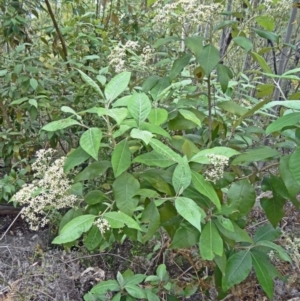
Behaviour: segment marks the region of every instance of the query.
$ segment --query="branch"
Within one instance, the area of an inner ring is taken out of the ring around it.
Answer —
[[[68,59],[68,57],[67,48],[63,37],[59,28],[58,24],[56,20],[53,12],[49,2],[48,0],[45,0],[46,5],[50,16],[56,31],[62,46],[63,58],[66,63]],[[67,63],[68,69],[71,69],[71,67],[69,63]]]
[[[2,114],[8,126],[8,127],[12,129],[13,127],[10,121],[9,117],[7,113],[7,111],[1,99],[0,101],[0,108],[2,112]]]

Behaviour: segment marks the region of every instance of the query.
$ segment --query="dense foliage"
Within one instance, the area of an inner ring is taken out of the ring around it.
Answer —
[[[281,234],[277,226],[284,216],[284,204],[290,200],[297,210],[300,206],[297,196],[300,191],[300,137],[299,126],[300,116],[297,36],[293,32],[297,10],[289,1],[226,1],[162,0],[134,1],[65,1],[25,2],[5,0],[1,7],[0,18],[2,23],[0,41],[3,46],[1,54],[0,88],[1,131],[0,154],[6,165],[1,194],[2,201],[12,201],[24,205],[23,217],[36,229],[40,217],[44,215],[57,227],[57,235],[53,242],[69,248],[81,241],[89,251],[104,250],[125,239],[144,243],[167,236],[168,240],[160,248],[197,250],[196,255],[210,264],[220,299],[224,298],[231,288],[246,279],[253,268],[261,286],[269,298],[273,298],[273,279],[281,276],[269,259],[268,253],[273,249],[282,260],[292,261],[286,251],[274,242]],[[116,279],[99,283],[85,296],[85,300],[108,300],[107,292],[114,292],[112,300],[175,300],[192,295],[202,283],[198,278],[183,287],[170,278],[165,265],[157,262],[156,275],[135,275],[129,270],[116,274]],[[247,231],[248,216],[255,206],[262,206],[269,221],[252,235]],[[48,158],[52,151],[35,153],[38,149],[57,149],[59,158]],[[69,211],[58,211],[66,206]]]

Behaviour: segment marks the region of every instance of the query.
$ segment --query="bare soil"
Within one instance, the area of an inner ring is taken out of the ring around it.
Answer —
[[[145,246],[131,243],[130,241],[115,245],[113,249],[106,252],[89,254],[82,246],[68,252],[51,244],[53,237],[49,229],[45,229],[38,232],[31,232],[23,221],[19,220],[13,224],[12,228],[6,231],[16,216],[0,215],[0,301],[75,301],[83,300],[83,296],[96,284],[104,280],[115,279],[117,272],[122,272],[129,268],[136,273],[153,273],[157,265],[163,262],[167,264],[171,277],[177,279],[179,284],[193,283],[197,281],[199,289],[191,298],[179,300],[218,300],[211,275],[213,267],[210,262],[203,262],[199,256],[195,256],[195,250],[184,250],[174,251],[162,249],[156,251],[152,260],[147,260],[147,255],[153,251],[153,244]],[[285,281],[275,279],[275,301],[300,301],[300,287],[299,266],[296,262],[291,265],[275,260],[275,265],[285,277]],[[233,288],[228,296],[222,300],[234,301],[259,300],[264,301],[269,300],[264,294],[253,273],[243,283]],[[286,208],[286,216],[280,225],[283,231],[293,238],[300,237],[300,212],[297,211],[288,203]],[[256,227],[266,222],[264,214],[258,206],[251,214],[248,229],[254,232]],[[284,246],[284,238],[280,243]],[[300,248],[298,251],[300,263]]]

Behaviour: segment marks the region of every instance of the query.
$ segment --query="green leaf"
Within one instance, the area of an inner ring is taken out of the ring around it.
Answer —
[[[68,155],[64,165],[64,172],[68,172],[69,171],[76,166],[80,165],[81,164],[91,157],[79,146],[78,148],[73,151],[69,154]]]
[[[154,275],[149,275],[151,276],[147,276],[145,280],[145,282],[156,282],[156,283],[160,282],[160,281],[159,277]]]
[[[163,129],[159,126],[152,124],[147,123],[143,122],[140,128],[141,130],[145,130],[151,132],[153,134],[155,134],[163,136],[167,138],[170,138],[170,136],[168,132]]]
[[[77,70],[81,75],[81,76],[84,81],[85,82],[90,86],[104,99],[104,96],[100,88],[95,81],[94,81],[87,75],[83,72],[81,70],[77,69]]]
[[[266,128],[266,134],[269,134],[275,132],[280,131],[285,127],[292,126],[296,126],[297,124],[300,120],[300,112],[294,112],[296,113],[291,113],[278,118]]]
[[[170,237],[173,237],[180,224],[182,220],[182,219],[179,215],[178,217],[177,211],[174,205],[170,201],[166,201],[160,208],[159,210],[160,214],[161,225],[165,228]]]
[[[156,191],[151,189],[147,189],[143,188],[145,189],[139,189],[136,193],[136,195],[138,195],[142,196],[146,198],[159,198],[160,196],[160,194]]]
[[[289,162],[292,155],[288,155],[281,158],[279,167],[281,179],[282,179],[285,185],[290,196],[290,199],[297,208],[300,209],[300,203],[296,198],[296,197],[300,192],[300,184],[297,183],[290,170],[290,166]]]
[[[234,285],[239,283],[246,279],[250,272],[252,268],[252,259],[249,250],[244,250],[234,254],[228,259],[222,285],[224,291],[228,290],[229,289]]]
[[[102,203],[103,200],[108,199],[107,195],[102,192],[103,191],[97,190],[91,190],[86,194],[84,198],[85,202],[89,205],[93,205],[97,204]]]
[[[96,216],[87,214],[87,215],[78,216],[66,224],[62,229],[59,234],[52,242],[52,244],[62,244],[75,241],[77,239],[82,235],[82,233],[86,232],[91,228]]]
[[[113,77],[110,81],[106,86],[104,92],[106,97],[106,101],[109,103],[116,99],[127,87],[129,83],[131,75],[131,73],[129,72],[123,72]]]
[[[166,280],[167,276],[168,278],[168,273],[166,267],[166,265],[165,264],[161,264],[157,267],[156,272],[156,274],[162,282],[163,281]]]
[[[127,117],[128,113],[128,110],[125,108],[118,108],[108,109],[100,107],[93,107],[82,112],[87,113],[93,113],[98,114],[99,117],[101,117],[105,115],[112,117],[117,123],[119,125],[121,124],[123,120]]]
[[[252,261],[255,272],[259,282],[263,289],[267,295],[272,301],[273,297],[273,289],[274,291],[273,283],[273,279],[271,271],[274,269],[275,271],[275,269],[271,264],[271,263],[267,261],[264,257],[259,254],[261,253],[254,250],[251,250]]]
[[[211,183],[205,180],[205,179],[202,175],[197,173],[194,171],[192,171],[192,181],[194,188],[200,192],[202,194],[209,198],[210,200],[217,208],[219,211],[221,208],[221,204],[217,194],[213,187]]]
[[[63,112],[69,113],[76,116],[78,120],[80,120],[83,118],[75,112],[71,107],[66,106],[62,106],[61,109],[62,113]]]
[[[264,72],[272,74],[272,71],[268,64],[266,62],[264,58],[258,54],[252,51],[251,54],[252,58],[259,63],[260,67],[264,70]]]
[[[116,294],[115,294],[111,300],[112,301],[121,301],[122,294],[119,292]],[[89,301],[88,299],[87,301]],[[106,296],[105,297],[106,299]]]
[[[127,292],[132,296],[139,299],[144,299],[145,297],[145,291],[139,287],[131,284],[126,284],[125,287],[124,287]]]
[[[158,101],[159,100],[159,96],[161,93],[163,91],[168,87],[170,86],[170,81],[168,77],[162,77],[164,78],[160,78],[155,86],[151,89],[150,93],[154,101]]]
[[[219,23],[214,27],[214,31],[217,31],[226,27],[234,27],[231,25],[235,25],[238,24],[238,21],[234,20],[225,20]]]
[[[133,162],[136,163],[140,163],[144,164],[148,166],[155,166],[165,168],[175,164],[175,162],[174,161],[169,159],[154,151],[147,153],[138,156],[134,158]]]
[[[121,273],[118,271],[117,273],[117,277],[116,277],[119,284],[122,289],[124,286],[124,279]]]
[[[155,75],[151,76],[150,76],[146,78],[142,85],[142,88],[143,92],[148,93],[158,82],[160,78],[159,76]]]
[[[148,116],[148,119],[151,124],[159,126],[164,123],[167,119],[168,118],[168,114],[167,110],[160,108],[152,108]]]
[[[90,229],[88,233],[84,238],[83,243],[84,241],[84,246],[90,251],[92,251],[96,249],[100,244],[102,240],[102,236],[97,226],[93,225],[91,229]]]
[[[161,192],[168,195],[173,195],[173,190],[172,190],[170,185],[160,176],[161,172],[160,170],[155,170],[158,171],[152,170],[150,168],[150,170],[143,172],[140,176],[149,183],[152,187]]]
[[[267,40],[275,41],[275,42],[279,43],[279,35],[278,35],[273,32],[262,30],[256,28],[252,28],[254,31],[255,32],[261,37]]]
[[[256,243],[256,246],[262,246],[270,248],[277,251],[279,256],[281,259],[290,263],[292,263],[291,259],[287,253],[283,248],[276,244],[267,240],[261,240]]]
[[[256,96],[258,98],[262,98],[267,96],[271,96],[273,93],[275,87],[274,84],[260,84],[262,85],[257,85],[256,88],[257,91]],[[265,105],[263,108],[264,109]]]
[[[220,57],[218,49],[211,44],[204,46],[203,51],[202,50],[197,60],[200,65],[204,70],[207,76],[211,73],[211,72],[217,65],[220,59]]]
[[[156,233],[160,226],[160,217],[159,212],[153,201],[151,201],[148,205],[143,211],[141,221],[145,223],[148,223],[148,227],[147,232],[144,236],[143,239],[143,243],[144,243],[151,239],[155,233]]]
[[[200,127],[201,126],[201,122],[199,118],[192,112],[188,110],[184,109],[180,109],[178,110],[182,116],[186,119],[191,121]]]
[[[131,97],[128,102],[128,110],[131,115],[138,125],[139,128],[141,125],[147,118],[150,113],[151,109],[151,103],[148,97],[145,93],[136,93],[131,96]]]
[[[30,86],[34,89],[32,90],[36,90],[38,86],[38,83],[36,79],[32,78],[30,80]]]
[[[130,228],[138,230],[142,230],[141,229],[138,223],[132,218],[124,213],[119,211],[120,212],[108,212],[104,214],[103,215],[105,219],[109,222],[111,228],[115,228],[117,229],[125,227],[123,226],[125,225]]]
[[[278,238],[281,234],[281,230],[278,228],[275,229],[271,224],[266,224],[266,225],[259,227],[256,231],[253,238],[255,243],[259,242],[257,241],[265,240],[272,241]]]
[[[159,297],[149,289],[146,289],[145,291],[147,300],[150,301],[160,301]]]
[[[32,106],[36,108],[38,108],[38,104],[36,100],[34,99],[29,99],[28,103]]]
[[[269,158],[271,158],[279,156],[280,154],[278,151],[267,146],[263,146],[255,149],[251,149],[235,158],[231,163],[231,165],[236,165],[253,162],[259,161],[263,161]]]
[[[187,47],[193,52],[195,56],[197,61],[199,62],[199,58],[201,53],[203,49],[203,44],[205,40],[205,38],[198,36],[193,36],[185,38],[184,42],[186,46]]]
[[[79,125],[81,124],[77,121],[73,119],[69,118],[65,119],[63,119],[56,121],[51,122],[42,127],[42,130],[49,131],[47,132],[52,132],[64,129],[73,125]]]
[[[135,139],[139,139],[143,141],[147,146],[154,135],[150,132],[148,131],[143,131],[139,129],[132,129],[130,136]]]
[[[125,108],[114,108],[112,109],[108,109],[106,112],[107,115],[111,117],[116,121],[119,126],[125,118],[126,118],[128,114],[128,110]]]
[[[23,103],[28,100],[28,97],[22,97],[22,98],[14,100],[15,101],[10,102],[9,106],[10,104],[10,106],[14,105],[18,105]]]
[[[175,234],[172,239],[171,245],[168,247],[172,249],[176,249],[189,248],[195,246],[199,241],[200,235],[199,231],[194,227],[192,225],[186,224],[182,224],[177,230]]]
[[[135,285],[139,284],[145,280],[146,276],[147,275],[141,274],[133,274],[133,272],[130,270],[126,270],[123,274],[123,276],[125,280],[125,284],[128,284]],[[131,271],[132,272],[132,276],[131,273]]]
[[[270,32],[274,31],[275,27],[275,21],[273,16],[269,15],[261,15],[256,17],[255,18],[256,22],[262,27],[266,30]]]
[[[75,183],[71,185],[71,187],[68,192],[71,194],[81,197],[82,197],[83,193],[83,187],[82,183]]]
[[[247,52],[251,50],[253,46],[252,41],[247,38],[242,36],[238,36],[234,38],[233,37],[233,42],[242,48]]]
[[[75,177],[74,182],[76,182],[94,179],[99,177],[103,175],[111,165],[109,161],[100,161],[98,162],[94,162],[86,167],[86,168],[77,175]]]
[[[62,228],[69,222],[75,218],[82,215],[83,214],[81,209],[77,209],[73,208],[69,210],[68,211],[62,218],[59,224],[59,232],[61,232]]]
[[[222,91],[224,94],[227,90],[228,86],[228,84],[231,78],[233,78],[233,75],[231,71],[228,67],[223,64],[218,64],[217,66],[217,70],[218,80],[221,86]]]
[[[139,200],[135,198],[134,197],[139,189],[140,185],[137,179],[132,176],[132,175],[125,172],[126,173],[123,173],[114,181],[113,186],[113,191],[117,207],[123,212],[130,216],[132,215],[138,204]]]
[[[83,133],[80,139],[80,145],[84,151],[92,157],[97,161],[98,159],[98,154],[102,137],[102,132],[100,128],[91,128],[89,129]]]
[[[125,139],[116,145],[114,150],[112,154],[112,158],[111,160],[115,178],[116,178],[130,167],[131,163],[131,154],[128,143],[127,139]]]
[[[222,224],[217,220],[214,220],[214,222],[221,234],[227,238],[236,242],[246,242],[253,243],[252,239],[246,231],[240,228],[236,223],[232,222],[232,223],[234,230],[234,231],[229,230]]]
[[[179,58],[175,60],[172,66],[169,77],[171,82],[177,75],[179,75],[185,66],[188,65],[189,62],[192,56],[190,53],[187,53],[185,54]]]
[[[231,148],[225,147],[214,147],[214,148],[202,150],[200,151],[190,159],[190,161],[199,163],[204,164],[210,164],[210,162],[207,156],[208,154],[221,155],[229,158],[236,155],[240,154],[240,152],[235,150]]]
[[[167,294],[167,301],[181,301],[179,299],[174,296]]]
[[[300,184],[300,163],[299,165],[300,159],[300,147],[297,147],[293,154],[291,156],[289,162],[289,166],[290,172],[293,177],[299,186]]]
[[[291,101],[287,100],[283,101],[272,101],[263,106],[262,110],[267,109],[277,106],[281,106],[295,110],[300,110],[300,101],[290,100]]]
[[[101,85],[104,86],[106,82],[106,77],[103,75],[97,75],[96,78]]]
[[[213,260],[215,256],[215,255],[222,256],[223,254],[223,241],[215,224],[214,224],[211,220],[207,222],[202,231],[199,244],[201,257],[205,260]]]
[[[109,292],[111,292],[120,291],[121,289],[117,281],[115,280],[109,280],[105,281],[100,282],[102,283],[97,284],[91,288],[90,293],[96,296],[99,295],[105,294]]]
[[[231,113],[235,115],[242,116],[248,112],[248,109],[232,101],[221,101],[223,102],[218,102],[216,105],[220,108],[226,111],[227,112]]]
[[[182,159],[180,155],[176,153],[169,147],[158,140],[153,138],[152,138],[150,142],[150,144],[154,151],[162,156],[163,156],[169,160],[174,162],[175,163],[181,163],[182,161]]]
[[[255,203],[256,197],[255,189],[253,187],[249,182],[248,179],[244,179],[233,183],[229,189],[227,195],[227,202],[229,206],[229,207],[233,208],[238,211],[237,213],[233,213],[231,216],[235,219],[239,217],[245,216],[250,212],[253,207]]]
[[[159,39],[154,43],[153,47],[156,48],[157,48],[168,43],[180,40],[180,38],[175,36],[170,36],[168,37]],[[149,1],[153,1],[155,0],[151,0]]]
[[[178,164],[175,169],[172,178],[172,183],[175,191],[178,196],[180,194],[190,185],[191,181],[191,171],[187,160],[186,157],[184,157],[181,163]]]
[[[0,77],[5,76],[7,74],[7,70],[5,68],[4,70],[0,70]]]
[[[204,211],[191,199],[183,197],[177,197],[175,200],[175,206],[177,211],[180,215],[197,229],[201,232],[201,222],[203,218],[204,220],[205,215]]]
[[[222,216],[218,215],[217,218],[218,221],[222,227],[223,227],[227,230],[231,232],[234,232],[234,228],[233,224],[231,220]]]
[[[273,226],[275,228],[284,216],[284,211],[283,206],[284,208],[285,201],[282,197],[274,195],[272,198],[263,198],[260,200],[261,204],[261,206],[264,210],[268,219]]]

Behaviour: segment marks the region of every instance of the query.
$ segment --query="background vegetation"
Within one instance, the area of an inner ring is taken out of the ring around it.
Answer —
[[[129,270],[118,273],[116,278],[99,283],[85,296],[85,300],[176,300],[193,295],[199,288],[209,295],[209,289],[203,285],[198,268],[194,266],[196,276],[182,285],[169,277],[165,264],[157,259],[168,249],[179,250],[186,249],[190,255],[207,262],[212,273],[206,281],[217,288],[219,300],[224,298],[233,286],[246,279],[253,269],[268,298],[273,299],[273,279],[282,276],[271,263],[268,254],[272,250],[283,260],[291,262],[289,254],[274,242],[282,233],[277,227],[284,216],[284,206],[289,200],[298,211],[300,205],[297,197],[300,190],[300,114],[299,89],[298,2],[273,0],[235,1],[158,0],[136,1],[109,0],[85,1],[22,1],[2,0],[0,7],[1,32],[0,109],[0,156],[4,162],[4,175],[1,181],[1,202],[13,201],[23,206],[23,216],[35,230],[42,216],[53,225],[57,235],[52,244],[61,244],[67,249],[82,242],[90,252],[104,250],[127,239],[145,244],[156,240],[153,275],[134,274]],[[252,233],[245,229],[254,206],[262,206],[269,222]],[[57,150],[57,154],[38,152],[50,148]]]

